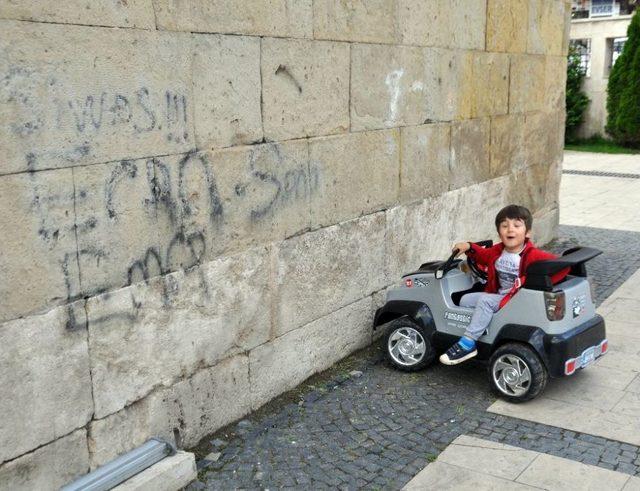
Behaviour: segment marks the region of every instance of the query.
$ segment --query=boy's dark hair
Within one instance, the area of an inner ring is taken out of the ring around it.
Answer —
[[[512,204],[507,206],[500,210],[496,216],[495,221],[496,229],[498,230],[501,223],[508,218],[511,219],[518,219],[522,220],[525,224],[526,230],[530,231],[532,227],[533,218],[531,213],[526,207]]]

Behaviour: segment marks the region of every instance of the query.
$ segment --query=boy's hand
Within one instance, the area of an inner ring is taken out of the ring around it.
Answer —
[[[465,252],[469,250],[471,245],[467,242],[460,242],[455,244],[454,245],[452,249],[453,250],[457,249],[459,251],[457,255]]]

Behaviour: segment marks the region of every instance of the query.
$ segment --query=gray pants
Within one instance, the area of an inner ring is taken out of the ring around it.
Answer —
[[[476,340],[482,335],[490,323],[494,313],[498,311],[500,302],[504,298],[505,294],[495,294],[479,292],[465,294],[461,299],[460,306],[465,307],[475,307],[475,309],[470,323],[466,330],[464,335],[469,338]]]

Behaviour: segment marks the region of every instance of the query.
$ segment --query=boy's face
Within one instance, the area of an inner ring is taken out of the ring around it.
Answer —
[[[529,235],[524,221],[520,219],[515,219],[507,218],[500,223],[498,230],[499,236],[507,252],[518,252],[522,249],[525,239]]]

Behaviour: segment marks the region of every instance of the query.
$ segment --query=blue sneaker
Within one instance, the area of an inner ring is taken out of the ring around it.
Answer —
[[[477,355],[477,350],[475,346],[475,341],[469,348],[459,341],[453,345],[439,358],[440,362],[446,365],[455,365],[463,362]]]

